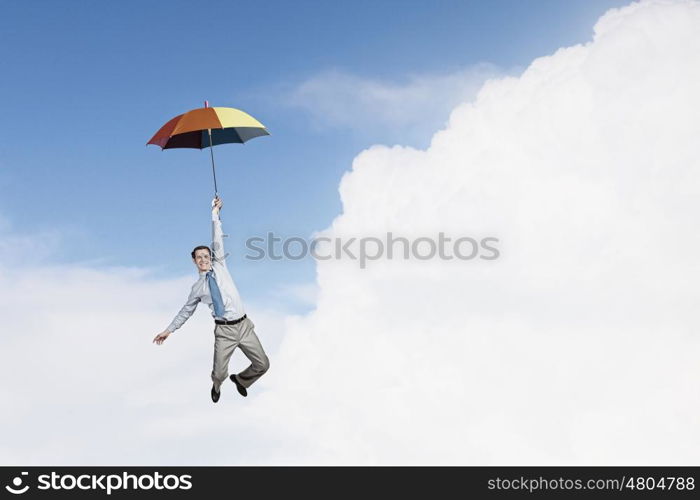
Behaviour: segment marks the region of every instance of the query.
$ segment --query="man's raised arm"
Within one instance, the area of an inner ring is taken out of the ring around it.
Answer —
[[[220,211],[223,206],[223,201],[217,197],[212,202],[212,250],[213,254],[212,259],[212,265],[219,264],[225,267],[225,257],[226,257],[223,240],[223,235],[222,224],[220,218]]]

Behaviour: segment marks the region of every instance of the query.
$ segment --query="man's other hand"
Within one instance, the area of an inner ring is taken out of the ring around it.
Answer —
[[[159,345],[164,341],[167,339],[171,332],[167,331],[169,330],[164,330],[164,331],[158,334],[153,340],[153,342]]]

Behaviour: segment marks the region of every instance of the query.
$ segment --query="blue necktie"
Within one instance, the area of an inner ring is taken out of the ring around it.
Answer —
[[[218,286],[215,279],[212,271],[208,271],[206,275],[207,281],[209,288],[214,308],[215,316],[220,318],[224,317],[225,310],[222,297]]]

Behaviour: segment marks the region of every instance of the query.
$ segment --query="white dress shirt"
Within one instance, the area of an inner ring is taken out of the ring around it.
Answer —
[[[199,272],[199,279],[193,284],[187,301],[167,328],[168,332],[173,332],[182,326],[187,319],[193,314],[200,301],[210,307],[212,315],[215,319],[235,320],[241,318],[245,312],[238,290],[226,266],[223,238],[222,224],[216,212],[212,211],[212,269],[223,300],[225,312],[223,318],[216,318],[214,308],[206,277],[206,272]]]

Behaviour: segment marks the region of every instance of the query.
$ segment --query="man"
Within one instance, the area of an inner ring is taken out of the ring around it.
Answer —
[[[247,396],[247,389],[269,369],[269,360],[254,330],[254,324],[246,315],[238,291],[226,266],[223,239],[222,225],[219,216],[224,201],[217,197],[212,202],[212,249],[206,246],[197,246],[191,254],[194,263],[199,272],[199,279],[192,287],[187,301],[167,328],[152,340],[159,346],[193,314],[200,301],[210,306],[215,322],[215,339],[212,377],[211,397],[214,403],[218,402],[220,395],[220,387],[228,376],[228,365],[233,352],[238,345],[251,363],[246,369],[239,373],[229,376],[242,396]]]

